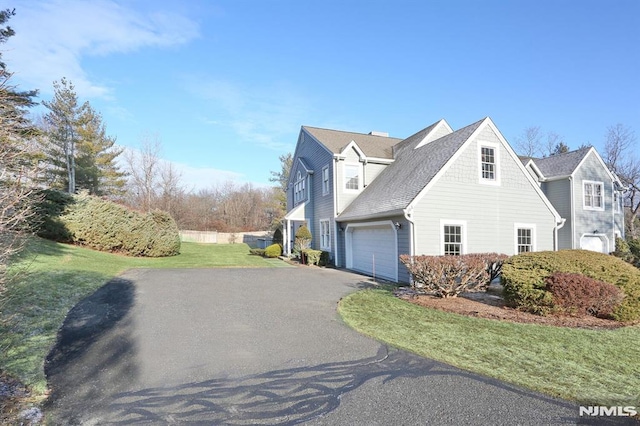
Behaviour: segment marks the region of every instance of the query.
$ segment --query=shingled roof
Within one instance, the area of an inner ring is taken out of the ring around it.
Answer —
[[[367,157],[381,158],[386,159],[393,159],[392,147],[401,141],[401,139],[390,137],[367,134],[334,130],[303,126],[302,128],[330,151],[335,154],[340,154],[353,140]]]
[[[530,158],[546,178],[561,177],[571,175],[586,156],[591,148],[589,146],[578,150],[560,154],[558,154],[543,158]]]
[[[418,195],[486,119],[479,121],[417,148],[420,143],[435,126],[430,126],[411,136],[402,142],[396,154],[396,160],[384,169],[376,179],[339,215],[338,220],[355,219],[401,213]]]

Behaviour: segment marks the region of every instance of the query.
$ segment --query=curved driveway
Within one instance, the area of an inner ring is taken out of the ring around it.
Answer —
[[[390,348],[357,333],[342,323],[336,312],[336,303],[345,295],[368,284],[365,277],[337,270],[299,267],[288,268],[191,270],[132,270],[97,291],[72,309],[59,336],[58,343],[48,358],[46,369],[53,392],[46,412],[53,424],[226,424],[239,425],[268,424],[385,425],[453,425],[470,424],[505,425],[576,424],[578,406]]]

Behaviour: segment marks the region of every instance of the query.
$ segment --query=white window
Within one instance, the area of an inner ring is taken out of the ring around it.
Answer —
[[[298,203],[306,199],[306,195],[305,180],[302,176],[300,172],[298,172],[297,175],[297,179],[294,185],[294,203]]]
[[[329,251],[331,246],[330,231],[330,220],[320,220],[320,247],[322,250]]]
[[[589,210],[604,210],[604,186],[603,182],[583,181],[584,201],[584,209]]]
[[[325,195],[329,194],[330,190],[329,175],[329,166],[325,166],[322,170],[322,187],[323,195]]]
[[[515,252],[516,254],[520,253],[531,252],[536,250],[535,242],[536,236],[535,237],[536,224],[531,224],[515,223],[514,225],[515,243]]]
[[[479,147],[478,156],[479,154],[479,182],[483,184],[499,185],[500,181],[499,158],[499,145],[491,143],[482,143]]]
[[[455,221],[441,220],[441,253],[444,255],[460,255],[466,253],[466,222],[462,221]]]
[[[345,190],[359,190],[360,186],[360,181],[359,177],[360,173],[360,165],[346,164],[345,163],[344,168]]]

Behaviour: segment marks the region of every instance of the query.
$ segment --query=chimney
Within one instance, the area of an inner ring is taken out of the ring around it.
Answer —
[[[371,131],[370,133],[369,131],[369,135],[375,136],[388,137],[390,137],[389,136],[388,132],[375,131]]]

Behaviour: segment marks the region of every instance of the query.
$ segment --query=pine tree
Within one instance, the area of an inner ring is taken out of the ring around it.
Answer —
[[[50,187],[65,188],[71,193],[81,189],[95,195],[122,195],[125,182],[125,174],[119,170],[115,160],[124,150],[115,146],[116,139],[106,134],[106,128],[101,115],[87,102],[80,105],[72,83],[63,78],[60,82],[54,82],[54,99],[42,103],[50,110],[45,116],[45,136],[42,140],[48,163],[46,180]]]
[[[51,186],[61,188],[66,187],[69,193],[76,193],[76,163],[78,135],[78,129],[80,125],[80,118],[86,105],[79,106],[73,84],[62,78],[60,82],[54,80],[54,98],[50,101],[43,101],[43,105],[50,111],[44,116],[46,127],[46,136],[44,140],[44,150],[47,156],[49,182]]]

